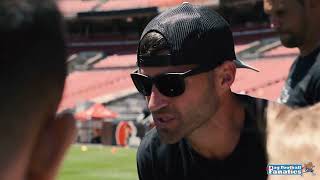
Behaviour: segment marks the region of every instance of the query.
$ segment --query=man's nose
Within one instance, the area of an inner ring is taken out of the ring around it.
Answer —
[[[153,85],[152,89],[151,94],[148,98],[147,96],[148,106],[149,110],[152,112],[158,111],[159,110],[165,107],[169,104],[168,101],[168,97],[167,97],[160,93],[158,89]]]
[[[271,11],[273,7],[273,5],[272,7],[273,3],[272,0],[264,0],[263,5],[264,3],[264,12],[269,15],[270,15]]]

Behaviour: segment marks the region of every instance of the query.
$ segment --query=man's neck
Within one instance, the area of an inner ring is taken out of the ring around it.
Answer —
[[[245,114],[244,107],[233,93],[229,98],[224,100],[219,109],[211,119],[205,124],[187,137],[188,142],[190,143],[193,149],[203,156],[210,159],[224,159],[231,154],[237,145],[240,139],[241,130],[244,124]]]

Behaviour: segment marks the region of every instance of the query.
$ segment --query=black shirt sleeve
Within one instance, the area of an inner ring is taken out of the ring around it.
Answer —
[[[312,91],[311,93],[313,97],[312,97],[314,105],[315,104],[319,102],[320,102],[320,66],[318,67],[319,71],[315,72],[315,74],[313,75],[310,83]]]
[[[303,107],[315,104],[320,101],[320,47],[319,47],[307,56],[300,56],[294,63],[290,71],[288,79],[286,82],[286,86],[282,92],[281,97],[282,101],[286,104],[293,107]]]

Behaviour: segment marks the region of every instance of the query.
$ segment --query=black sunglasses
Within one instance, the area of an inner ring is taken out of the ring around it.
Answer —
[[[205,66],[200,66],[182,73],[166,73],[158,75],[154,77],[150,77],[139,73],[137,69],[135,72],[131,73],[131,77],[134,84],[137,89],[142,95],[146,96],[150,96],[153,84],[154,84],[161,94],[162,94],[169,97],[175,97],[180,95],[184,93],[185,89],[185,83],[184,78],[194,75],[209,71],[215,68],[217,66],[215,65],[209,65]]]

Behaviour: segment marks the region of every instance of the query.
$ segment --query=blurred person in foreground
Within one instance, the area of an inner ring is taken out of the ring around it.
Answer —
[[[290,108],[284,105],[273,103],[269,103],[266,112],[267,122],[267,126],[266,130],[267,134],[267,149],[269,164],[300,164],[304,167],[302,170],[303,178],[300,174],[287,176],[281,175],[269,175],[268,180],[314,180],[319,179],[320,165],[320,141],[319,143],[320,135],[320,103],[310,106],[302,108]],[[311,166],[309,170],[305,169],[307,165]],[[270,169],[266,170],[270,173]]]
[[[138,70],[131,74],[132,79],[139,92],[146,97],[148,107],[153,117],[156,128],[154,128],[147,133],[139,146],[137,154],[137,166],[140,180],[185,179],[199,179],[203,180],[222,179],[249,179],[262,180],[267,178],[266,169],[267,161],[262,130],[259,130],[259,124],[263,123],[263,111],[267,101],[233,93],[230,88],[234,81],[237,67],[252,69],[236,58],[232,33],[227,22],[217,13],[207,8],[193,5],[188,3],[184,3],[180,6],[165,11],[149,22],[142,34],[138,48],[137,62]]]
[[[49,0],[0,0],[0,34],[2,42],[0,46],[1,63],[0,70],[1,91],[0,95],[1,103],[0,113],[1,119],[0,134],[0,180],[22,180],[26,179],[35,180],[47,180],[54,179],[63,156],[67,148],[73,140],[75,132],[75,126],[73,117],[67,113],[63,113],[56,117],[56,111],[62,95],[66,74],[66,69],[65,65],[66,57],[66,53],[63,29],[62,28],[62,17],[54,2]]]
[[[282,91],[280,99],[280,102],[295,107],[302,107],[315,104],[320,101],[320,25],[319,21],[320,17],[320,0],[264,0],[264,9],[266,13],[270,15],[271,22],[271,26],[279,33],[282,44],[286,47],[291,48],[295,47],[299,48],[300,52],[299,56],[296,59],[291,67],[285,86]]]

